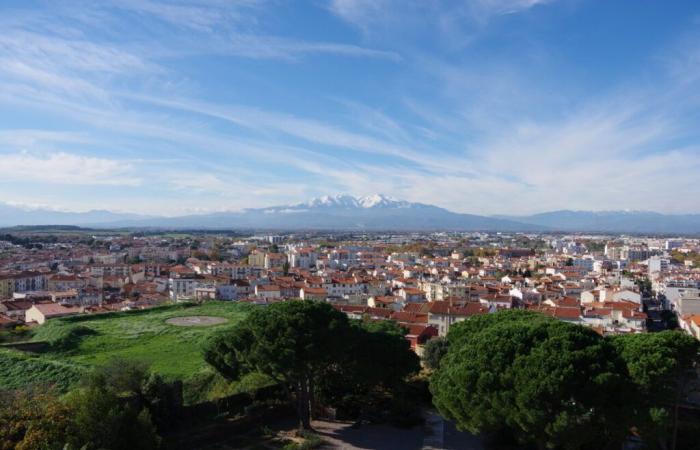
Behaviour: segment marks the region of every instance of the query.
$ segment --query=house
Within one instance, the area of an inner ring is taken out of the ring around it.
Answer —
[[[56,274],[52,276],[48,279],[48,291],[58,291],[79,290],[85,288],[87,284],[85,279],[82,279],[75,275]]]
[[[304,287],[300,289],[300,295],[301,299],[306,300],[325,301],[328,295],[326,289],[322,287]]]
[[[0,274],[0,299],[12,298],[14,291],[14,279],[11,275],[7,274]]]
[[[425,301],[425,293],[421,289],[410,287],[402,287],[397,291],[397,295],[402,298],[403,298],[405,302],[409,303],[414,302],[421,302]]]
[[[27,309],[32,308],[33,302],[28,300],[13,300],[9,301],[0,302],[0,313],[14,320],[25,321],[25,317]]]
[[[647,315],[643,312],[639,311],[639,305],[628,301],[612,302],[608,301],[602,303],[598,302],[589,304],[584,304],[584,310],[582,318],[583,325],[602,328],[608,333],[640,332],[646,330],[646,325]]]
[[[510,295],[496,294],[488,294],[480,297],[479,302],[484,306],[490,310],[506,309],[510,309],[513,305],[513,299]]]
[[[612,298],[615,301],[628,301],[633,302],[641,306],[642,301],[640,293],[629,289],[625,289],[613,293]]]
[[[289,262],[291,267],[295,267],[308,268],[315,267],[318,256],[314,248],[293,248],[289,253]]]
[[[0,329],[7,328],[11,328],[19,324],[19,322],[7,316],[0,314]]]
[[[281,298],[281,294],[280,287],[276,285],[265,285],[259,284],[255,286],[255,293],[256,297],[267,300],[277,299]]]
[[[169,295],[172,300],[177,301],[184,298],[192,298],[194,295],[194,291],[197,286],[197,275],[194,270],[182,265],[178,265],[170,269],[170,277],[168,282],[170,290]]]
[[[380,308],[391,309],[396,311],[401,310],[403,305],[403,301],[400,297],[394,296],[373,296],[368,298],[367,303],[368,306],[374,308]]]
[[[344,313],[351,319],[362,319],[367,310],[367,307],[355,305],[333,305],[334,308]]]
[[[283,267],[283,266],[287,261],[287,255],[282,253],[266,253],[264,257],[264,264],[263,268],[268,269],[279,267]]]
[[[695,314],[693,315],[689,315],[682,318],[681,323],[681,328],[697,339],[700,339],[700,314]]]
[[[420,356],[422,355],[423,345],[432,338],[438,336],[438,331],[433,325],[415,324],[405,324],[401,323],[400,325],[404,326],[409,330],[405,337],[410,342],[410,348]]]
[[[25,322],[34,322],[41,324],[52,318],[62,317],[81,313],[83,309],[79,307],[71,307],[65,306],[55,303],[40,303],[34,305],[26,311],[25,318]]]
[[[474,302],[469,302],[462,306],[452,306],[449,302],[443,301],[434,301],[427,304],[428,318],[428,324],[433,326],[437,329],[440,336],[445,336],[449,331],[451,325],[458,322],[465,320],[472,316],[484,314],[488,312],[487,308],[480,303]]]
[[[414,324],[428,324],[428,313],[413,312],[401,311],[392,312],[390,319],[401,323]]]

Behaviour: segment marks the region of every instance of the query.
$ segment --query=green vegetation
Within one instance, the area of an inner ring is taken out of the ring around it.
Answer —
[[[322,447],[325,443],[322,438],[318,435],[308,431],[304,431],[300,433],[300,437],[303,438],[303,442],[299,443],[295,442],[291,442],[285,445],[282,449],[285,450],[311,450],[316,449]]]
[[[167,377],[185,379],[205,369],[206,365],[201,355],[201,346],[208,336],[219,330],[233,327],[245,317],[250,309],[249,305],[226,302],[208,302],[201,305],[173,305],[147,310],[80,316],[52,320],[37,329],[32,340],[53,343],[68,339],[72,342],[66,349],[47,353],[47,357],[60,351],[62,358],[89,365],[102,365],[115,358],[131,359],[148,362],[154,371]],[[167,319],[193,315],[204,315],[226,317],[229,321],[220,325],[204,327],[189,327],[166,324]],[[80,327],[81,332],[76,333],[76,327]]]
[[[700,253],[696,252],[690,252],[684,253],[674,249],[671,253],[671,257],[674,263],[683,263],[686,261],[692,261],[694,267],[700,267]]]
[[[22,390],[0,392],[0,448],[23,450],[37,449],[54,450],[80,449],[153,450],[159,448],[161,439],[158,433],[168,430],[176,424],[180,406],[176,389],[166,383],[156,374],[150,373],[145,365],[126,361],[115,360],[110,365],[88,372],[79,386],[61,398],[55,390],[38,387]]]
[[[439,338],[434,338],[427,342],[424,347],[423,356],[423,362],[428,369],[435,370],[439,368],[441,359],[446,355],[449,348],[449,343],[447,339],[443,337],[437,337]]]
[[[8,349],[0,353],[0,361],[7,361],[12,364],[0,363],[0,390],[37,382],[56,383],[62,390],[75,381],[86,368],[104,365],[115,359],[146,362],[157,373],[168,379],[179,379],[185,383],[185,398],[190,402],[211,397],[210,389],[215,388],[218,394],[227,395],[238,390],[227,382],[206,364],[202,355],[202,344],[210,336],[219,331],[235,328],[247,315],[252,306],[245,304],[213,301],[198,305],[183,304],[166,306],[147,310],[89,315],[84,315],[52,320],[34,330],[31,341],[49,343],[48,349],[37,355],[31,355]],[[170,318],[194,315],[206,315],[228,318],[227,322],[219,325],[200,327],[175,326],[165,323]]]
[[[369,393],[378,388],[388,391],[400,384],[410,374],[418,371],[419,367],[416,355],[410,351],[408,343],[402,336],[397,326],[390,325],[365,327],[361,322],[351,322],[346,315],[332,308],[329,304],[310,301],[294,301],[274,304],[266,308],[253,310],[246,321],[239,326],[217,335],[206,346],[205,359],[228,379],[235,380],[246,374],[254,372],[267,374],[285,389],[290,400],[296,400],[300,429],[308,431],[314,403],[321,397],[329,407],[348,402],[356,405],[366,403]]]
[[[0,349],[0,390],[7,389],[16,389],[31,384],[54,384],[58,390],[64,391],[79,380],[85,372],[85,367],[69,361],[57,360],[41,357],[7,349]]]
[[[691,384],[697,376],[695,369],[700,344],[695,338],[684,333],[669,331],[656,333],[616,336],[612,340],[626,364],[630,376],[639,394],[634,410],[635,422],[644,440],[650,443],[649,448],[656,447],[666,449],[687,448],[678,444],[679,412],[678,408]]]
[[[448,334],[449,348],[432,377],[430,386],[434,403],[442,415],[455,421],[459,428],[473,432],[512,436],[519,444],[538,448],[595,449],[618,449],[633,428],[643,437],[646,448],[665,449],[688,448],[685,439],[696,436],[697,427],[685,427],[684,436],[676,438],[679,421],[678,406],[692,380],[697,377],[698,351],[700,344],[690,336],[672,331],[604,338],[590,329],[558,321],[547,316],[525,311],[505,311],[494,314],[476,317],[453,326]]]

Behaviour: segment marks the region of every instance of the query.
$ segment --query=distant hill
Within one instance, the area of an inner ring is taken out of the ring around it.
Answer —
[[[435,206],[398,200],[378,194],[364,197],[356,197],[345,195],[320,197],[304,203],[264,208],[248,209],[238,212],[228,212],[167,218],[155,218],[147,220],[123,221],[111,224],[112,226],[186,228],[252,228],[257,229],[376,230],[456,230],[463,231],[480,230],[511,231],[540,229],[537,227],[508,220],[475,215],[454,213]]]
[[[700,233],[700,214],[672,215],[667,215],[654,212],[642,211],[603,211],[599,212],[562,210],[525,216],[497,216],[502,218],[558,231],[594,231],[598,232],[635,233],[694,234]]]
[[[364,197],[355,197],[347,195],[324,196],[299,204],[247,209],[240,211],[170,217],[145,216],[98,210],[81,213],[56,211],[43,209],[27,209],[0,203],[0,227],[47,225],[69,225],[99,228],[116,228],[120,227],[186,229],[336,230],[363,230],[374,231],[385,230],[408,231],[448,230],[461,231],[537,231],[696,234],[700,233],[700,215],[667,215],[651,212],[608,211],[604,212],[578,211],[557,211],[525,216],[485,216],[457,213],[436,206],[399,200],[378,194]]]
[[[91,224],[97,224],[128,220],[140,220],[150,218],[147,216],[132,214],[115,213],[105,210],[97,210],[79,213],[58,211],[38,208],[25,208],[11,205],[4,203],[0,203],[0,227],[47,225],[68,225],[77,226]]]

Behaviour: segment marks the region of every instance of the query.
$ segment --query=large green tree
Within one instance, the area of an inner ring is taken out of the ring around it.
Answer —
[[[632,396],[623,363],[610,343],[590,329],[565,323],[527,312],[509,311],[475,318],[453,326],[449,334],[450,348],[431,380],[431,390],[434,403],[443,416],[455,421],[458,427],[476,433],[500,431],[504,426],[510,429],[522,443],[534,443],[540,448],[618,448],[629,428],[624,412],[625,406]]]
[[[409,375],[419,372],[420,368],[419,358],[410,349],[410,344],[404,337],[404,330],[393,321],[353,321],[350,333],[351,337],[345,346],[342,359],[327,368],[325,372],[320,374],[318,383],[319,395],[325,404],[340,408],[349,414],[353,414],[360,422],[370,410],[379,410],[388,403],[394,404]]]
[[[328,371],[331,366],[343,360],[345,348],[350,345],[352,332],[350,322],[344,313],[337,311],[326,303],[307,301],[290,301],[273,304],[268,307],[254,310],[245,322],[231,330],[213,337],[206,346],[204,353],[205,359],[223,375],[230,379],[239,379],[242,375],[253,372],[263,373],[281,384],[296,401],[301,428],[309,429],[312,398],[317,375]]]
[[[205,348],[205,359],[228,379],[238,379],[247,373],[258,372],[269,376],[285,388],[289,396],[296,400],[301,429],[310,429],[311,410],[318,399],[329,405],[361,408],[372,391],[379,389],[390,392],[408,375],[419,370],[418,359],[403,336],[402,330],[392,323],[363,323],[349,320],[345,314],[337,311],[326,303],[307,301],[288,301],[255,310],[244,323],[211,339]]]
[[[698,354],[700,343],[694,338],[679,331],[665,331],[657,333],[649,333],[617,336],[612,339],[627,366],[628,371],[637,389],[637,401],[633,410],[636,425],[642,436],[650,447],[673,450],[677,448],[679,406],[693,380],[697,378]]]

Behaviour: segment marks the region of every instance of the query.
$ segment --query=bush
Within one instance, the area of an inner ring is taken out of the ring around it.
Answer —
[[[446,355],[449,347],[449,343],[444,337],[432,338],[427,342],[424,348],[423,361],[424,365],[429,369],[433,370],[437,370],[439,367],[441,359]]]
[[[310,450],[320,448],[325,443],[321,437],[307,430],[301,431],[298,435],[304,439],[302,443],[291,442],[287,444],[283,447],[283,450]]]

